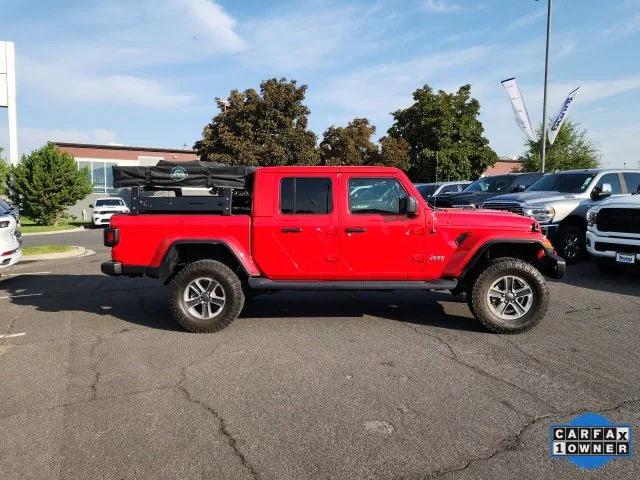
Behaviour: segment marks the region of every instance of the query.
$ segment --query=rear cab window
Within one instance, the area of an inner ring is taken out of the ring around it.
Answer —
[[[308,214],[317,215],[328,214],[333,211],[333,192],[331,179],[323,177],[283,177],[280,183],[280,202],[279,209],[281,214],[288,215]]]

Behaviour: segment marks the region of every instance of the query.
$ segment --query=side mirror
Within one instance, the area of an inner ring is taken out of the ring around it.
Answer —
[[[600,200],[607,197],[611,196],[612,192],[611,185],[609,184],[603,184],[602,188],[598,187],[594,187],[591,193],[591,198],[594,200]]]
[[[93,209],[95,207],[93,206],[95,205],[91,204],[90,203],[89,208]]]
[[[516,186],[512,188],[511,188],[510,192],[515,193],[517,193],[525,191],[527,187],[524,185],[520,184]]]
[[[418,209],[418,204],[417,200],[413,197],[407,197],[406,200],[406,214],[410,215],[414,215],[417,213]]]

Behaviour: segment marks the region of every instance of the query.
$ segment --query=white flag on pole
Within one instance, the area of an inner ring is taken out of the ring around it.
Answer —
[[[502,81],[501,83],[509,96],[513,110],[516,122],[520,128],[527,136],[531,140],[535,139],[529,116],[523,97],[515,78],[515,77]]]
[[[548,133],[548,137],[550,145],[552,145],[563,123],[574,100],[580,87],[579,87],[574,90],[568,94],[549,129]]]

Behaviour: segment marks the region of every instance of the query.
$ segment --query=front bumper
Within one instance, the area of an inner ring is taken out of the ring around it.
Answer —
[[[635,254],[635,264],[640,264],[640,239],[636,238],[626,238],[605,236],[601,236],[590,230],[586,232],[586,249],[591,256],[598,259],[615,261],[618,253],[631,254]],[[600,244],[597,250],[596,243]]]
[[[557,233],[559,229],[559,224],[556,224],[553,223],[549,224],[540,224],[542,233],[552,240],[555,238]]]
[[[106,214],[93,214],[92,216],[92,220],[93,224],[97,226],[102,225],[109,225],[110,223],[111,217],[115,214],[113,213],[110,213]]]
[[[540,259],[540,271],[545,275],[555,279],[561,279],[565,276],[566,270],[566,263],[564,259],[552,252],[546,250],[545,256]]]

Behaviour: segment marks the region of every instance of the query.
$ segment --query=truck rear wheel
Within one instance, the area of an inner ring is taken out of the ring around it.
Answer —
[[[244,296],[240,279],[230,268],[220,262],[212,260],[200,260],[192,263],[183,268],[172,280],[170,286],[170,309],[174,318],[182,327],[191,332],[204,333],[219,331],[230,324],[240,313],[244,304]]]
[[[516,258],[500,258],[490,262],[480,272],[470,291],[468,302],[473,315],[490,330],[497,333],[519,333],[528,330],[537,324],[546,313],[549,301],[546,281],[540,272],[530,264]]]

